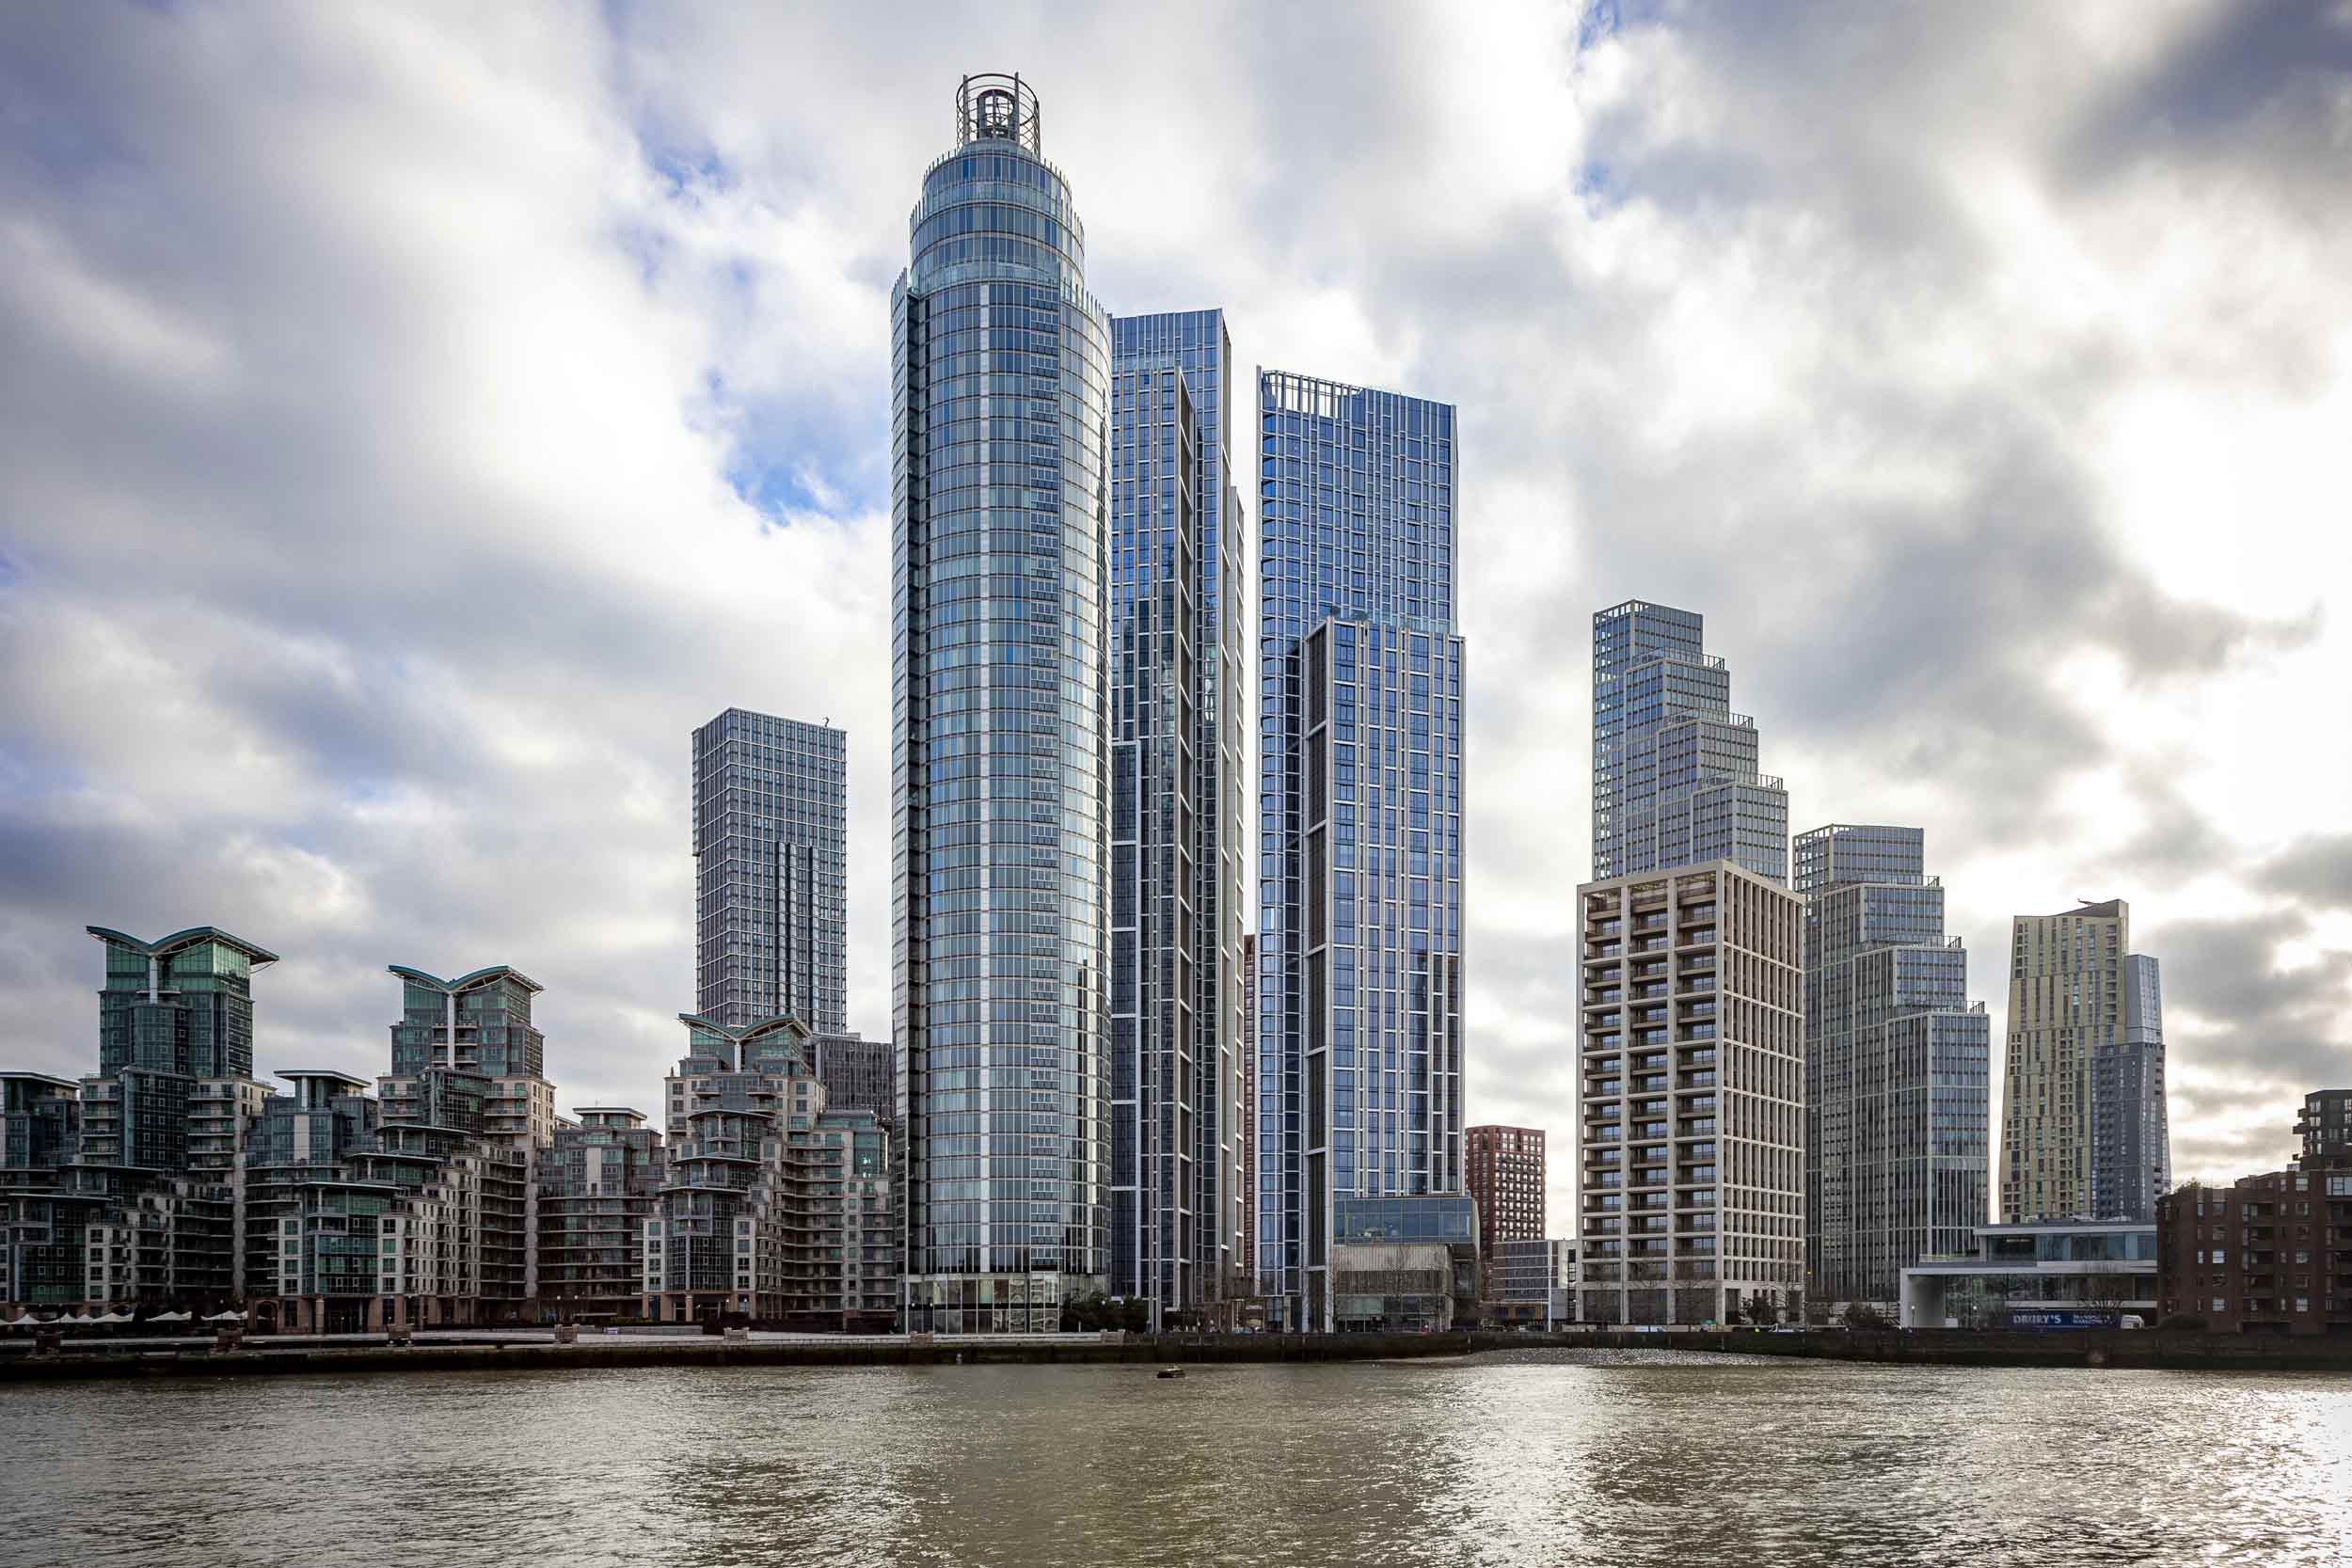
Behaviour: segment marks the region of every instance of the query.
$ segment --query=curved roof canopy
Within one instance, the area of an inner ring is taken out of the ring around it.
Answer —
[[[747,1041],[781,1030],[788,1031],[804,1040],[813,1038],[812,1031],[793,1015],[776,1015],[741,1026],[727,1026],[705,1016],[680,1013],[678,1019],[691,1027],[698,1027],[730,1039]]]
[[[109,944],[122,947],[148,957],[162,958],[184,948],[207,942],[218,943],[240,953],[255,967],[278,961],[278,955],[212,926],[187,928],[151,942],[111,928],[88,926],[86,932]]]
[[[451,994],[456,994],[503,977],[515,979],[534,993],[544,990],[544,987],[512,966],[497,965],[485,968],[450,979],[444,979],[410,966],[393,964],[388,966],[389,972],[428,988]]]

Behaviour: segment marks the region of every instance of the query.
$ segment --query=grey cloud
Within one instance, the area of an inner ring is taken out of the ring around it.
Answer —
[[[2280,944],[2307,934],[2308,924],[2280,911],[2241,919],[2172,920],[2135,929],[2135,943],[2161,958],[2168,1012],[2191,1011],[2202,1026],[2193,1034],[2169,1027],[2169,1050],[2175,1062],[2228,1076],[2230,1083],[2273,1085],[2284,1105],[2297,1101],[2306,1089],[2340,1079],[2352,1065],[2352,1034],[2344,1026],[2352,998],[2352,951],[2325,951],[2312,962],[2287,969],[2278,959]]]
[[[2303,835],[2258,868],[2256,875],[2262,885],[2317,909],[2352,910],[2352,832]]]
[[[2259,178],[2294,178],[2344,190],[2352,187],[2334,99],[2352,73],[2352,19],[2341,7],[2306,0],[2249,0],[2210,8],[2203,24],[2174,36],[2147,71],[2125,77],[2093,101],[2065,146],[2066,166],[2078,179],[2101,178],[2139,161],[2182,156],[2224,157]]]

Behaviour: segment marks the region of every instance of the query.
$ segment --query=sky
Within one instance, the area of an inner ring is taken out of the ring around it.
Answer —
[[[924,165],[946,148],[960,73],[1022,71],[1087,223],[1089,286],[1114,313],[1224,307],[1238,358],[1456,403],[1467,722],[1470,1115],[1551,1129],[1553,1229],[1571,1225],[1574,885],[1589,874],[1589,616],[1631,596],[1699,610],[1802,829],[1837,820],[1919,825],[2000,1038],[2009,917],[2121,896],[2166,979],[2175,1173],[2225,1178],[2280,1164],[2301,1094],[2352,1076],[2352,4],[2142,0],[2092,5],[822,6],[32,2],[0,12],[0,1067],[77,1075],[95,1065],[96,923],[149,936],[215,924],[281,954],[257,979],[258,1067],[384,1070],[401,962],[449,974],[505,962],[534,977],[560,1104],[654,1103],[692,1006],[688,732],[730,705],[844,725],[850,735],[850,1022],[882,1036],[888,1022],[888,298]]]

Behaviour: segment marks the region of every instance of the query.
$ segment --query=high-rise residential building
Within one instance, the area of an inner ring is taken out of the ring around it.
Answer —
[[[898,1300],[898,1227],[891,1192],[889,1126],[869,1111],[832,1112],[815,1069],[813,1039],[799,1021],[784,1016],[741,1028],[685,1014],[689,1048],[666,1084],[667,1136],[662,1186],[643,1225],[644,1314],[661,1322],[692,1322],[734,1316],[801,1328],[888,1327]]]
[[[32,1175],[1,1227],[26,1244],[11,1271],[40,1292],[30,1299],[77,1303],[89,1309],[228,1303],[244,1285],[237,1230],[244,1142],[267,1093],[253,1078],[253,972],[277,960],[274,954],[214,927],[193,927],[150,942],[109,928],[89,927],[105,949],[105,979],[99,995],[99,1069],[81,1080],[71,1141],[50,1144],[61,1162]],[[60,1107],[45,1103],[40,1114],[51,1135],[63,1140],[68,1128]]]
[[[1958,938],[1945,935],[1945,889],[1924,870],[1923,832],[1911,827],[1836,824],[1800,834],[1795,842],[1796,891],[1805,896],[1805,1250],[1809,1296],[1817,1301],[1898,1306],[1902,1270],[1929,1257],[1963,1254],[1989,1220],[1990,1037],[1986,1009],[1967,998],[1966,953]]]
[[[405,1189],[398,1211],[384,1219],[387,1262],[398,1254],[405,1319],[412,1323],[501,1322],[525,1316],[538,1292],[538,1164],[556,1133],[555,1087],[545,1076],[545,1039],[532,1020],[533,1000],[544,989],[513,966],[491,965],[446,979],[404,964],[388,969],[402,981],[402,1016],[390,1028],[390,1071],[376,1079],[379,1112],[374,1136],[349,1154],[344,1169],[358,1180],[382,1181]]]
[[[2109,899],[2046,916],[2018,916],[2013,920],[2002,1131],[2001,1208],[2010,1222],[2082,1218],[2152,1220],[2154,1198],[2170,1185],[2159,977],[2154,959],[2130,953],[2129,905]]]
[[[0,1071],[0,1303],[14,1307],[56,1307],[83,1302],[90,1270],[88,1229],[102,1204],[58,1192],[62,1172],[77,1159],[80,1124],[80,1085],[76,1081],[30,1072]]]
[[[413,1257],[403,1245],[399,1217],[408,1198],[430,1188],[445,1193],[436,1165],[405,1161],[393,1167],[398,1182],[358,1167],[358,1156],[374,1147],[381,1107],[362,1078],[334,1070],[287,1069],[276,1073],[293,1091],[269,1095],[248,1142],[245,1170],[246,1304],[257,1327],[352,1333],[418,1320],[403,1310],[418,1298],[422,1280],[411,1284],[409,1272],[433,1270],[421,1246]],[[437,1322],[470,1321],[469,1314],[449,1309]]]
[[[2090,1061],[2091,1125],[2090,1212],[2096,1215],[2144,1221],[2153,1219],[2155,1201],[2171,1186],[2159,960],[2143,954],[2126,954],[2122,965],[2122,1039],[2109,1048],[2093,1051]]]
[[[1237,1051],[1240,1057],[1236,1099],[1237,1227],[1232,1293],[1240,1297],[1255,1297],[1263,1292],[1258,1274],[1257,1224],[1258,1164],[1256,1160],[1258,1005],[1257,938],[1253,931],[1242,936],[1238,957],[1242,1004]]]
[[[1083,231],[1065,177],[1043,158],[1038,96],[1015,76],[966,76],[956,93],[955,144],[930,166],[911,218],[911,263],[893,291],[893,1004],[904,1140],[905,1291],[910,1328],[1057,1326],[1063,1297],[1104,1286],[1110,1268],[1107,882],[1108,322],[1085,287]]]
[[[392,965],[389,971],[403,980],[403,1019],[391,1026],[391,1072],[380,1090],[394,1119],[402,1119],[397,1103],[431,1068],[452,1069],[479,1076],[491,1085],[484,1108],[484,1132],[522,1152],[544,1148],[553,1141],[557,1119],[554,1086],[545,1076],[545,1036],[532,1024],[532,1000],[544,988],[512,966],[492,966],[447,980],[408,966]]]
[[[71,1161],[78,1148],[80,1121],[79,1084],[75,1081],[34,1072],[0,1071],[0,1186],[17,1186],[33,1179],[36,1173],[53,1172]]]
[[[1110,931],[1111,1215],[1110,1293],[1148,1300],[1154,1315],[1198,1313],[1220,1296],[1234,1260],[1238,1201],[1239,944],[1242,934],[1242,600],[1239,497],[1229,489],[1230,345],[1221,311],[1203,310],[1113,319],[1110,452]]]
[[[1804,1056],[1802,898],[1772,879],[1724,859],[1708,864],[1607,879],[1581,886],[1581,1210],[1580,1319],[1590,1323],[1681,1324],[1730,1322],[1761,1295],[1775,1313],[1798,1310],[1803,1297],[1804,1239]]]
[[[828,1108],[837,1111],[866,1110],[889,1122],[897,1116],[897,1050],[894,1042],[866,1039],[856,1033],[817,1036],[813,1042],[818,1075],[826,1088]]]
[[[642,1113],[630,1107],[587,1107],[558,1126],[553,1146],[537,1164],[539,1295],[543,1309],[574,1320],[637,1315],[642,1302],[644,1224],[654,1215],[666,1178],[663,1136]]]
[[[395,1131],[410,1124],[436,1129],[462,1126],[475,1138],[515,1155],[516,1171],[496,1161],[489,1180],[501,1196],[511,1179],[521,1205],[519,1234],[497,1232],[501,1245],[511,1244],[519,1275],[512,1282],[494,1271],[481,1281],[484,1296],[537,1298],[538,1159],[554,1142],[558,1120],[555,1085],[545,1077],[545,1039],[532,1022],[532,1000],[544,988],[513,967],[496,964],[447,980],[408,966],[391,965],[389,970],[403,982],[403,1017],[391,1026],[391,1072],[377,1081],[384,1127],[378,1143],[398,1143],[412,1136],[437,1147],[437,1136]],[[443,1120],[445,1105],[464,1104],[464,1120]],[[441,1292],[453,1297],[469,1293],[462,1280]]]
[[[2306,1096],[2294,1130],[2301,1141],[2301,1155],[2293,1163],[2297,1169],[2316,1170],[2344,1159],[2352,1161],[2352,1087],[2313,1091]],[[5,1169],[8,1162],[0,1159],[0,1171]]]
[[[1729,669],[1723,659],[1705,653],[1702,614],[1633,600],[1598,611],[1594,617],[1592,818],[1593,875],[1598,879],[1724,859],[1777,882],[1788,875],[1788,799],[1781,779],[1758,773],[1758,735],[1752,718],[1730,711]]]
[[[1260,1282],[1274,1297],[1268,1326],[1334,1327],[1331,1248],[1339,1202],[1462,1193],[1462,711],[1464,646],[1455,626],[1456,410],[1445,404],[1283,372],[1260,372],[1260,725],[1256,1246]]]
[[[739,1027],[780,1016],[795,1017],[816,1033],[841,1033],[847,1029],[846,992],[846,733],[837,728],[730,707],[692,733],[692,840],[696,869],[696,978],[699,1013]]]
[[[1477,1205],[1480,1234],[1480,1255],[1487,1271],[1486,1296],[1494,1298],[1495,1272],[1502,1243],[1539,1240],[1545,1237],[1547,1180],[1546,1135],[1543,1130],[1490,1124],[1467,1128],[1465,1135],[1467,1187]]]

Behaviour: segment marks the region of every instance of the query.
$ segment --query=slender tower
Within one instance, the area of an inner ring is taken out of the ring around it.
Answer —
[[[1795,889],[1804,896],[1806,1260],[1810,1298],[1832,1307],[1857,1302],[1897,1308],[1901,1271],[1928,1257],[1967,1252],[1989,1215],[1990,1034],[1987,1011],[1967,998],[1967,953],[1959,937],[1945,933],[1945,888],[1925,870],[1923,830],[1906,826],[1830,824],[1795,840]]]
[[[966,76],[955,94],[955,145],[929,167],[911,221],[911,262],[893,293],[893,998],[905,1159],[905,1307],[909,1329],[1025,1331],[1057,1327],[1063,1298],[1103,1286],[1108,1269],[1106,1023],[1106,480],[1108,318],[1084,287],[1083,230],[1063,174],[1042,157],[1038,97],[1016,76]]]
[[[1287,372],[1260,372],[1261,668],[1259,1022],[1257,1239],[1260,1280],[1276,1298],[1268,1324],[1321,1330],[1335,1323],[1330,1258],[1341,1199],[1461,1194],[1464,1183],[1462,1070],[1462,716],[1464,644],[1455,628],[1455,410],[1449,404]]]
[[[693,852],[696,865],[697,1014],[742,1028],[784,1014],[796,1018],[820,1037],[846,1032],[846,733],[837,728],[730,707],[692,732]]]
[[[1222,311],[1211,309],[1117,318],[1112,323],[1110,608],[1112,1240],[1110,1294],[1145,1299],[1156,1323],[1202,1311],[1220,1296],[1236,1263],[1240,964],[1243,893],[1240,791],[1244,751],[1240,500],[1229,483],[1231,352]]]

